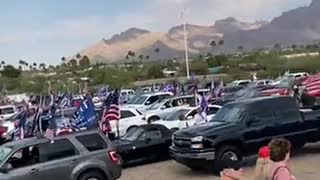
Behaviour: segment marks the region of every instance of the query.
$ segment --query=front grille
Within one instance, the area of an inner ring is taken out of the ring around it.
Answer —
[[[191,144],[191,140],[190,138],[178,136],[174,135],[173,140],[173,145],[178,148],[190,148]]]

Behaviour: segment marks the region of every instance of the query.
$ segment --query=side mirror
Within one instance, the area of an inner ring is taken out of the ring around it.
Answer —
[[[144,104],[146,105],[150,105],[151,103],[151,101],[148,101]]]
[[[188,120],[192,120],[194,117],[193,116],[189,116],[185,119]]]
[[[6,165],[5,163],[1,169],[0,167],[0,172],[6,174],[11,170],[13,169],[13,168],[11,163],[6,163]]]
[[[166,108],[167,107],[163,106],[159,109],[163,110],[166,109]]]

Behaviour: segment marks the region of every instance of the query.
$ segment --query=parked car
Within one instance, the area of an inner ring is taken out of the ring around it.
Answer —
[[[156,161],[170,158],[169,157],[169,148],[171,144],[171,140],[172,132],[164,126],[160,125],[141,125],[143,126],[136,127],[131,129],[120,139],[113,142],[117,150],[120,155],[122,160],[122,164],[125,166],[132,164],[146,162]]]
[[[121,107],[120,110],[120,115],[121,119],[119,121],[119,135],[117,133],[117,121],[111,121],[110,123],[112,131],[119,136],[122,136],[127,133],[130,129],[141,125],[147,124],[147,121],[146,123],[145,118],[142,113],[138,110],[134,108],[127,108]]]
[[[165,118],[155,122],[152,123],[155,124],[159,124],[163,125],[172,131],[172,132],[189,127],[195,125],[196,122],[195,122],[194,118],[198,111],[199,107],[182,107],[179,109],[177,109],[168,116]],[[211,119],[215,114],[221,107],[222,106],[214,105],[209,105],[209,110],[207,116],[208,119]]]
[[[186,106],[193,105],[195,104],[195,100],[194,95],[188,95],[186,96],[182,96],[165,99],[162,100],[162,101],[155,103],[147,109],[146,108],[145,115],[146,113],[146,118],[148,122],[152,122],[157,121],[161,119],[165,119],[166,117],[177,109],[178,109],[182,106]]]
[[[293,96],[294,94],[293,86],[295,85],[295,79],[293,78],[283,78],[279,83],[272,88],[264,90],[260,92],[260,96]]]
[[[223,160],[242,160],[242,158],[256,153],[259,148],[266,145],[275,137],[284,137],[290,140],[294,148],[299,148],[303,147],[305,143],[312,142],[316,142],[320,140],[320,127],[319,110],[306,109],[300,110],[292,97],[262,97],[247,100],[232,102],[225,105],[220,109],[210,123],[195,126],[175,132],[173,136],[173,143],[171,150],[172,155],[176,161],[192,169],[213,168],[217,174],[220,170],[218,164]]]
[[[22,140],[10,142],[0,146],[0,180],[40,180],[44,179],[49,180],[54,180],[58,179],[65,180],[69,179],[74,180],[88,180],[92,179],[99,180],[113,180],[118,179],[121,175],[121,165],[119,157],[115,149],[109,140],[104,135],[97,131],[80,131],[67,135],[55,137],[53,141],[43,138],[30,138]]]
[[[5,120],[5,119],[9,118],[17,113],[17,110],[15,106],[11,105],[6,105],[4,106],[0,106],[0,118],[1,120]]]
[[[136,92],[132,89],[121,89],[120,98],[122,103],[126,103],[134,96]]]
[[[248,79],[249,80],[239,80],[233,81],[226,86],[230,86],[228,87],[232,86],[245,86],[249,84],[251,81],[252,83],[252,81]]]
[[[171,96],[173,96],[173,94],[169,92],[156,92],[158,93],[154,93],[138,95],[135,96],[128,102],[126,106],[130,108],[136,108],[143,112],[148,108],[154,103],[163,99],[165,99]]]

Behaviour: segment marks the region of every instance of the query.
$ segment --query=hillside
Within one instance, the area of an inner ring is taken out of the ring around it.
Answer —
[[[141,54],[148,56],[152,59],[164,59],[176,57],[177,58],[182,58],[184,54],[183,31],[183,24],[172,28],[167,32],[149,32],[151,31],[135,28],[131,28],[125,31],[115,35],[109,39],[104,39],[81,51],[80,53],[88,56],[94,62],[101,61],[110,63],[113,62],[119,62],[124,61],[128,51],[134,51],[137,57]],[[189,52],[191,56],[196,55],[202,52],[207,52],[211,50],[209,45],[212,40],[220,40],[225,33],[234,32],[241,30],[249,30],[259,28],[267,23],[262,21],[251,23],[238,21],[234,18],[230,17],[223,20],[216,21],[214,25],[208,26],[202,26],[187,24],[188,34]],[[153,51],[158,48],[160,49],[159,55]]]

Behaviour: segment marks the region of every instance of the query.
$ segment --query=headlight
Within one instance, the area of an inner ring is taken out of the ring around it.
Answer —
[[[193,149],[202,149],[203,148],[203,144],[201,143],[197,143],[199,144],[192,144],[191,147]]]
[[[203,140],[203,136],[197,136],[199,137],[195,137],[191,139],[191,142],[202,142]]]

